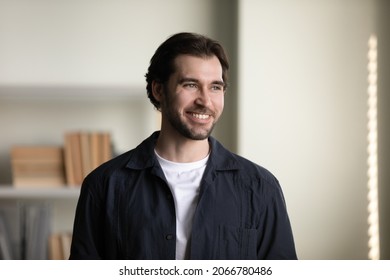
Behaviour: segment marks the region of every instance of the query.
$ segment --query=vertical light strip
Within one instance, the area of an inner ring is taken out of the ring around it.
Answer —
[[[368,222],[369,228],[368,230],[369,240],[368,244],[369,248],[368,258],[372,260],[377,260],[380,258],[379,239],[379,225],[378,202],[378,159],[377,146],[378,148],[377,139],[377,56],[378,58],[377,49],[377,38],[375,35],[371,35],[368,42],[368,91],[367,89],[368,97],[368,146],[367,150],[368,154]]]

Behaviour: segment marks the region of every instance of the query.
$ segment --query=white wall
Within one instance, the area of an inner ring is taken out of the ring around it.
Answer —
[[[241,0],[239,7],[239,107],[238,142],[239,152],[271,170],[279,179],[283,187],[295,235],[298,254],[301,259],[368,259],[366,165],[366,133],[367,43],[370,35],[375,29],[374,1],[338,0],[315,1],[309,0],[280,0],[276,1],[258,0]]]
[[[171,34],[179,31],[190,30],[209,33],[215,21],[209,1],[173,0],[168,1],[150,0],[145,1],[123,0],[114,1],[104,0],[100,1],[88,0],[53,1],[47,0],[18,0],[14,1],[0,0],[0,7],[0,84],[35,85],[47,84],[52,85],[109,85],[144,86],[144,77],[150,58],[157,46]]]

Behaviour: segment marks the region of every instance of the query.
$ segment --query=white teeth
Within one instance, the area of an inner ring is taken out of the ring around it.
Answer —
[[[199,114],[192,113],[192,116],[199,119],[208,119],[210,116],[211,115]]]

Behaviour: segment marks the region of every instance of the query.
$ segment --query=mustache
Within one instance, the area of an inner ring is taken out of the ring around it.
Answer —
[[[204,106],[203,106],[197,105],[199,106],[194,106],[190,108],[187,109],[186,111],[187,111],[200,114],[205,114],[213,116],[215,115],[215,112],[212,110]]]

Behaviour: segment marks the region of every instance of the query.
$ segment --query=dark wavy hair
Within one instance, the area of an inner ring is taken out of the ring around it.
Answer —
[[[222,77],[226,87],[228,78],[227,74],[229,67],[228,59],[224,49],[220,43],[203,35],[184,32],[175,34],[170,37],[158,47],[150,61],[150,65],[145,76],[147,84],[146,88],[149,99],[156,109],[160,110],[160,104],[154,97],[152,93],[152,82],[156,81],[163,84],[168,81],[169,77],[173,74],[175,70],[174,61],[177,56],[182,55],[190,55],[198,57],[211,57],[215,55],[220,61],[222,68]]]

